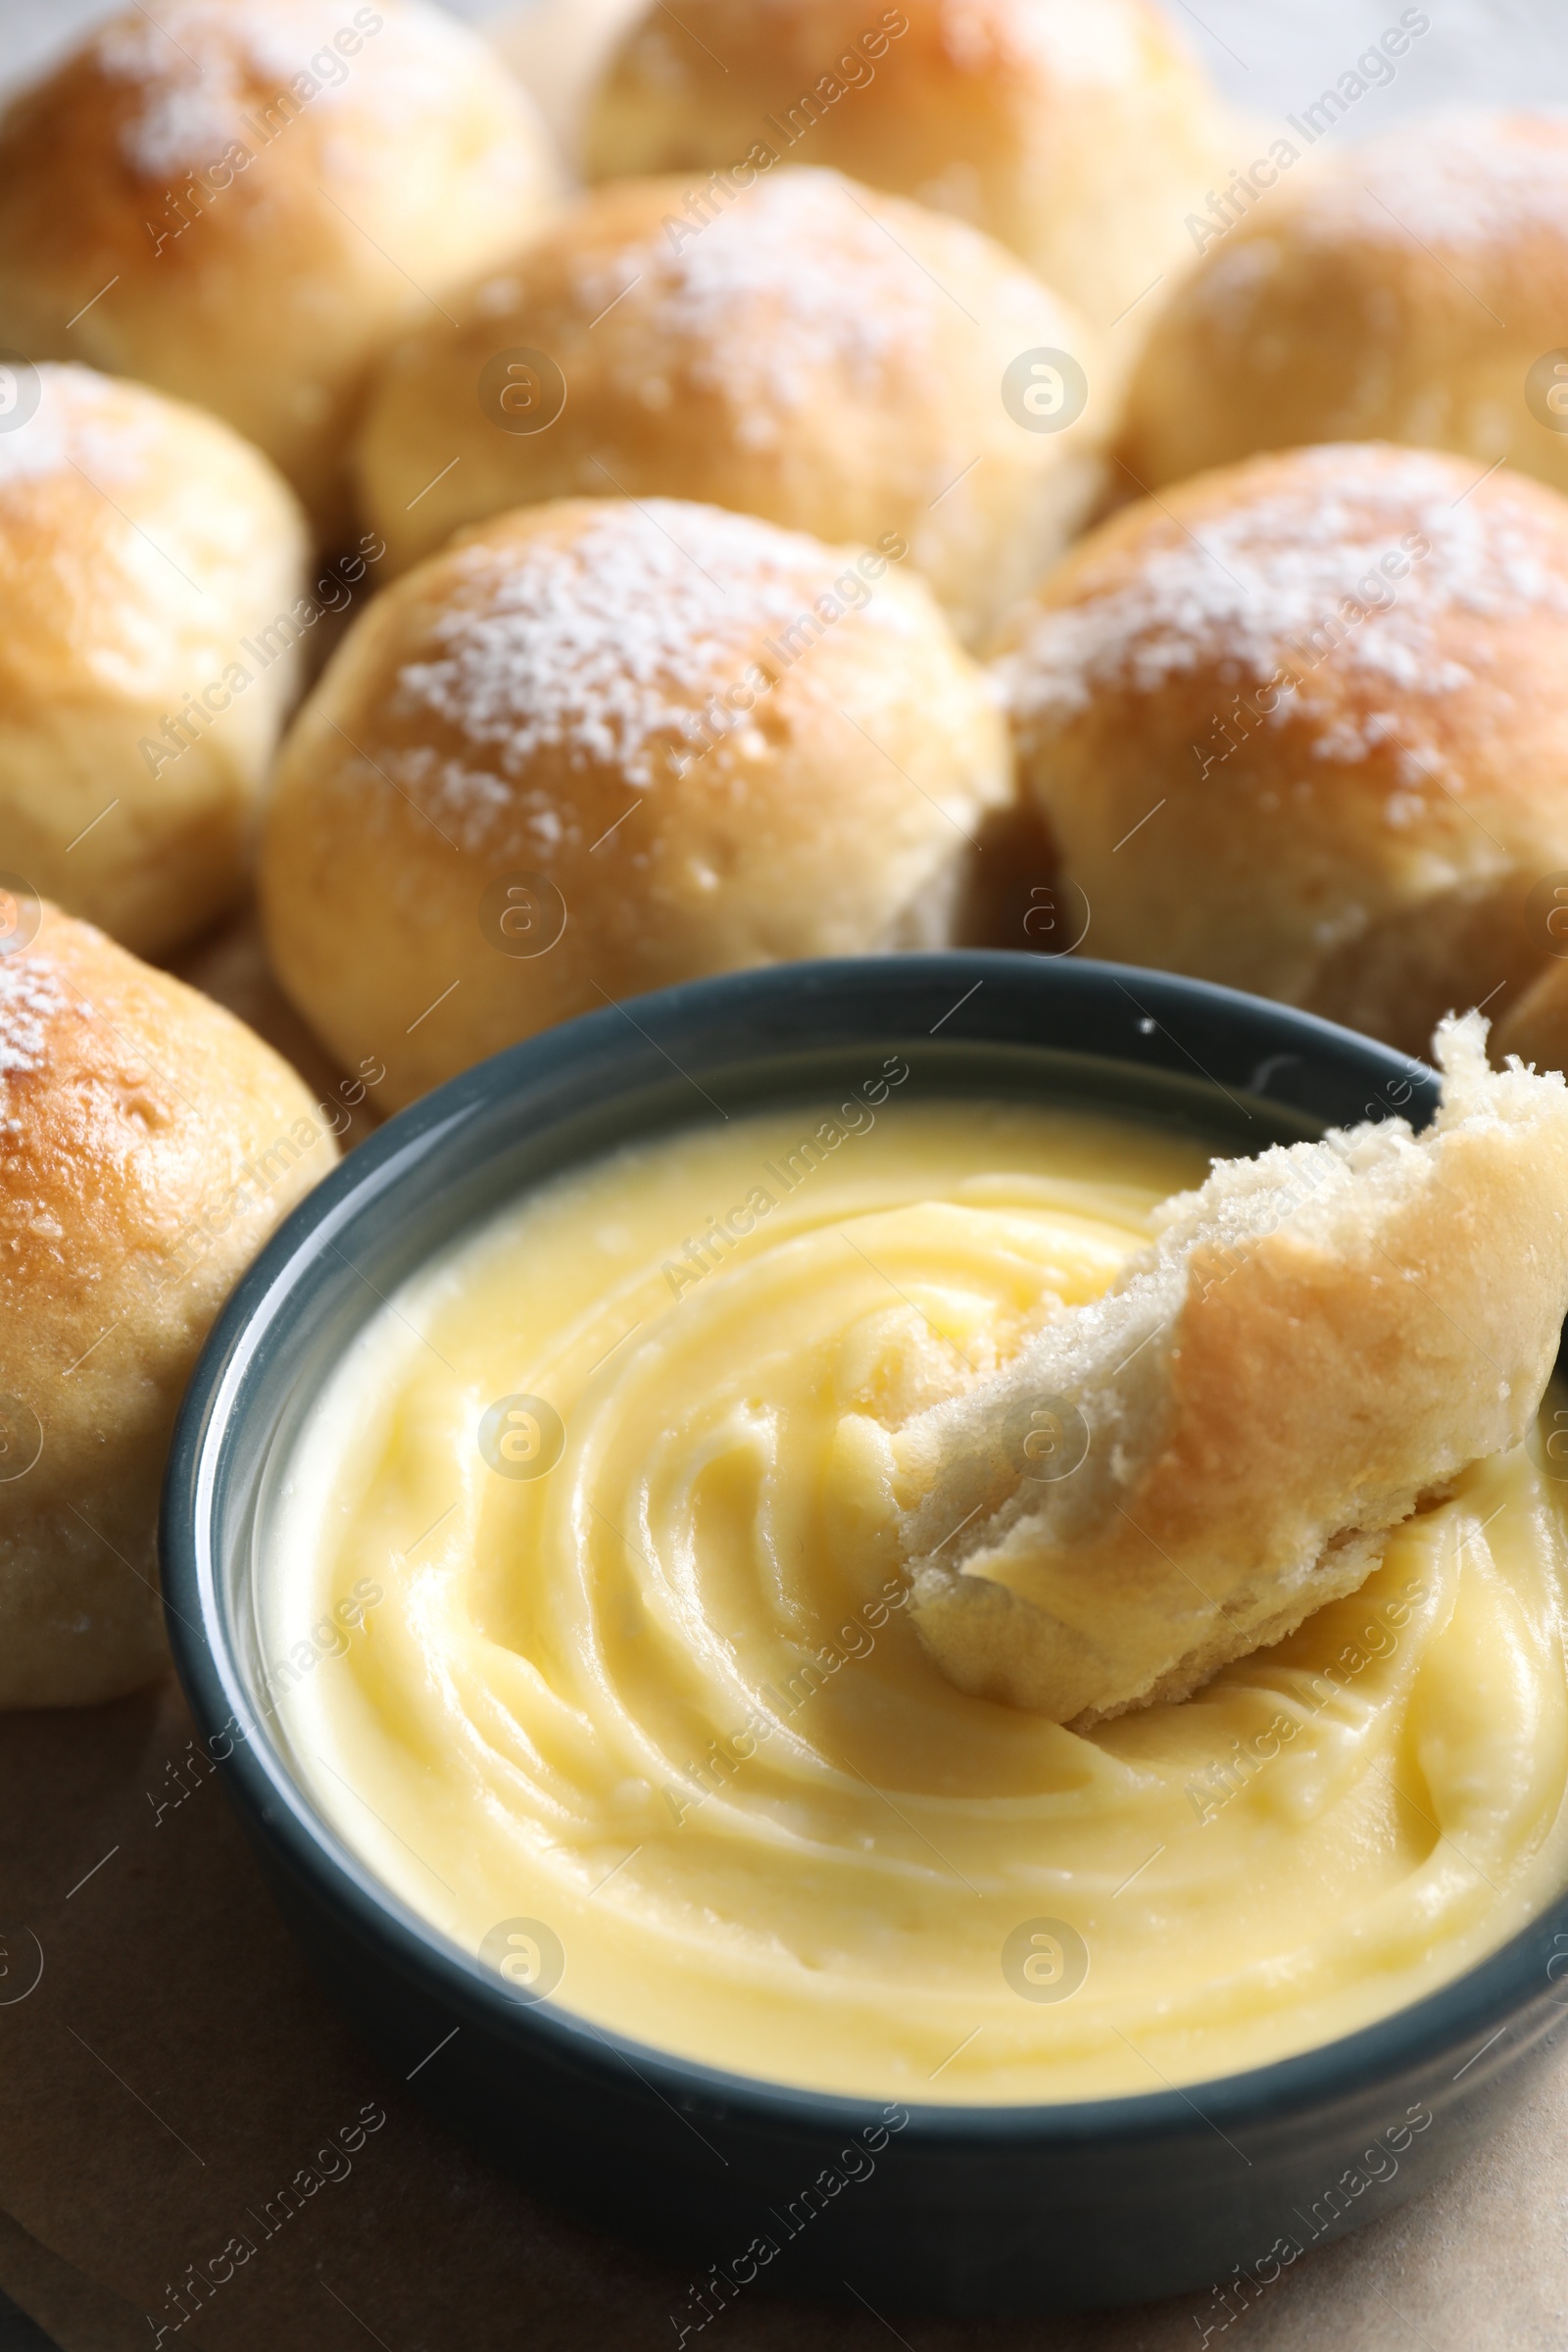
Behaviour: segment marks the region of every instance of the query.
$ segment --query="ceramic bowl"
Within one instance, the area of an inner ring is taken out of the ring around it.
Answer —
[[[907,1096],[998,1096],[1127,1110],[1243,1153],[1371,1116],[1431,1117],[1439,1093],[1432,1073],[1376,1044],[1290,1009],[1181,978],[1073,958],[952,953],[796,965],[700,982],[584,1017],[485,1062],[402,1113],[366,1143],[291,1216],[237,1290],[201,1358],[172,1446],[161,1531],[170,1636],[191,1708],[284,1912],[326,1983],[398,2078],[536,2188],[645,2243],[681,2267],[671,2325],[680,2343],[739,2298],[778,2292],[868,2302],[880,2313],[1074,2309],[1191,2292],[1200,2341],[1259,2297],[1304,2249],[1384,2212],[1457,2160],[1520,2094],[1558,2039],[1568,1965],[1568,1896],[1479,1966],[1416,2005],[1322,2049],[1222,2080],[1082,2104],[906,2107],[819,2094],[706,2068],[589,2026],[555,1998],[530,2002],[381,1886],[296,1780],[267,1705],[253,1587],[258,1511],[323,1381],[368,1316],[430,1253],[526,1189],[635,1137],[831,1091],[890,1053],[909,1062]]]

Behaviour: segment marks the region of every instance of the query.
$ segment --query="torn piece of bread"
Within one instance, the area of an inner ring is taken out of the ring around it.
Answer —
[[[1061,1311],[1001,1371],[909,1421],[894,1442],[904,1489],[920,1495],[901,1524],[916,1628],[935,1663],[959,1688],[1082,1727],[1134,1706],[1186,1696],[1230,1659],[1281,1639],[1322,1604],[1356,1589],[1379,1562],[1382,1536],[1468,1464],[1518,1444],[1530,1426],[1553,1365],[1568,1298],[1568,1090],[1561,1076],[1488,1069],[1485,1021],[1473,1014],[1441,1025],[1435,1047],[1446,1084],[1438,1119],[1419,1137],[1398,1117],[1216,1166],[1203,1188],[1163,1204],[1157,1240],[1095,1305]]]

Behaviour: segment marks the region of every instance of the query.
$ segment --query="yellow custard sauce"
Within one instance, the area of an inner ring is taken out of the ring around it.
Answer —
[[[457,1242],[376,1314],[315,1405],[263,1535],[260,1630],[282,1732],[315,1801],[388,1886],[455,1941],[596,2025],[715,2067],[841,2093],[973,2104],[1136,2093],[1229,2073],[1323,2043],[1424,1995],[1505,1939],[1568,1885],[1568,1693],[1563,1626],[1568,1526],[1540,1434],[1396,1531],[1369,1583],[1183,1702],[1127,1715],[1084,1736],[958,1691],[927,1660],[905,1611],[881,1431],[961,1363],[984,1370],[1057,1299],[1091,1300],[1148,1238],[1154,1204],[1204,1178],[1207,1154],[1187,1137],[1086,1112],[995,1102],[900,1100],[898,1062],[844,1099],[662,1136],[571,1173]]]

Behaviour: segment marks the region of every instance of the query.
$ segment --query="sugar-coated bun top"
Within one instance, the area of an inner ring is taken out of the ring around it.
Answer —
[[[553,166],[532,106],[480,40],[424,0],[170,0],[156,15],[132,8],[99,25],[44,78],[15,97],[0,122],[0,339],[34,359],[74,356],[200,402],[225,417],[274,458],[324,524],[343,518],[342,447],[370,363],[403,326],[435,314],[446,291],[494,260],[544,209]]]
[[[364,502],[398,563],[416,560],[467,521],[558,496],[674,496],[750,512],[836,543],[900,532],[965,635],[1052,561],[1097,479],[1087,457],[1105,406],[1086,329],[1017,261],[975,230],[822,172],[741,172],[705,194],[671,179],[615,183],[585,199],[471,294],[456,330],[439,321],[399,349],[382,377],[359,451]],[[1063,408],[1063,430],[1037,430],[1006,408],[1003,380],[1015,361],[1039,350],[1067,352],[1086,372],[1088,399]]]
[[[760,145],[788,163],[836,167],[866,182],[966,219],[1007,244],[1096,325],[1109,327],[1186,242],[1182,221],[1228,157],[1218,102],[1163,12],[1146,0],[907,0],[884,9],[861,0],[696,0],[675,12],[649,5],[623,40],[595,97],[587,134],[590,177],[703,170],[735,162]]]
[[[1496,670],[1497,631],[1540,615],[1568,617],[1568,505],[1511,477],[1478,484],[1474,469],[1446,456],[1375,445],[1341,445],[1257,460],[1185,486],[1178,514],[1148,501],[1128,510],[1083,543],[1041,589],[1036,614],[1015,623],[1018,713],[1054,722],[1086,708],[1100,686],[1152,698],[1165,683],[1232,674],[1239,685],[1263,688],[1282,670],[1298,681],[1292,705],[1344,727],[1344,754],[1367,753],[1392,732],[1395,706],[1442,708],[1477,680],[1454,660],[1467,636],[1479,667]]]
[[[1568,500],[1533,481],[1433,452],[1355,444],[1253,459],[1127,511],[1081,543],[1017,618],[1002,665],[1028,779],[1054,825],[1069,873],[1089,895],[1100,953],[1199,974],[1325,1010],[1420,1050],[1438,1013],[1481,1000],[1532,958],[1521,901],[1540,873],[1568,864]]]
[[[1422,242],[1450,259],[1483,259],[1511,273],[1522,292],[1534,282],[1531,268],[1568,250],[1568,119],[1527,111],[1452,110],[1390,132],[1300,184],[1293,233],[1304,243],[1362,244],[1409,255],[1413,237],[1398,213],[1420,228]]]
[[[1439,447],[1511,465],[1568,490],[1568,435],[1554,362],[1568,335],[1568,119],[1542,114],[1471,112],[1438,116],[1324,161],[1304,154],[1266,189],[1232,184],[1222,205],[1193,218],[1202,261],[1156,318],[1130,393],[1126,454],[1139,478],[1155,486],[1261,450],[1314,442],[1381,438]]]
[[[980,818],[1011,795],[1005,729],[985,676],[961,651],[924,586],[890,549],[833,548],[749,516],[672,502],[571,501],[501,516],[412,572],[367,611],[306,707],[286,746],[264,835],[263,895],[270,939],[285,987],[340,1056],[382,1055],[399,1102],[551,1022],[678,980],[765,962],[946,939]]]

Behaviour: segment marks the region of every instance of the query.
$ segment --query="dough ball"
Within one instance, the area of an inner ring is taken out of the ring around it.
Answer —
[[[522,4],[486,19],[485,32],[535,101],[555,136],[564,167],[575,174],[580,158],[584,116],[591,95],[617,41],[632,18],[641,14],[644,0],[522,0]]]
[[[155,1544],[160,1485],[176,1409],[201,1345],[235,1281],[279,1221],[337,1157],[301,1081],[241,1024],[171,977],[146,967],[96,930],[34,901],[7,905],[11,949],[0,956],[0,1707],[90,1704],[140,1687],[166,1663]]]
[[[399,332],[440,314],[455,287],[491,266],[545,212],[554,165],[532,105],[482,42],[422,0],[162,0],[155,13],[133,7],[93,28],[54,71],[13,99],[0,123],[0,340],[33,359],[75,357],[207,406],[266,451],[299,491],[324,536],[347,521],[346,446],[370,368]]]
[[[586,200],[468,298],[456,330],[437,321],[393,356],[373,400],[358,455],[365,507],[400,564],[440,547],[456,526],[562,496],[670,496],[751,513],[838,544],[902,534],[962,636],[973,639],[1037,579],[1080,522],[1100,484],[1098,368],[1085,328],[1013,259],[974,230],[822,172],[741,173],[718,195],[693,205],[687,181],[616,184]]]
[[[1354,444],[1257,458],[1123,512],[1075,549],[1016,623],[1000,666],[1019,740],[1024,785],[1054,830],[1066,877],[1088,895],[1095,954],[1196,975],[1293,1003],[1422,1054],[1438,1018],[1518,985],[1547,958],[1548,941],[1525,919],[1539,877],[1568,868],[1568,505],[1544,485],[1501,471],[1478,485],[1470,463],[1435,453]]]
[[[704,171],[736,163],[760,146],[786,162],[838,168],[858,179],[968,220],[1010,248],[1098,327],[1109,327],[1159,274],[1193,258],[1184,219],[1230,159],[1221,106],[1163,13],[1145,0],[916,0],[883,10],[859,0],[695,0],[674,12],[650,5],[624,40],[598,93],[587,135],[590,177]]]
[[[267,952],[258,909],[251,904],[237,919],[202,940],[170,966],[175,976],[231,1013],[284,1059],[313,1092],[313,1115],[334,1135],[345,1153],[363,1141],[381,1123],[381,1090],[386,1074],[384,1065],[368,1054],[348,1071],[340,1069],[283,993]]]
[[[21,406],[0,416],[0,867],[143,953],[163,954],[220,915],[241,891],[255,801],[300,683],[296,606],[307,589],[308,532],[295,499],[270,464],[219,420],[138,386],[76,366],[12,373]]]
[[[1317,442],[1380,439],[1451,450],[1471,460],[1471,478],[1500,460],[1568,491],[1568,121],[1517,113],[1431,119],[1317,167],[1304,160],[1227,229],[1214,224],[1200,267],[1157,317],[1130,391],[1125,449],[1130,469],[1151,489],[1262,451]]]
[[[265,823],[261,896],[270,945],[283,985],[346,1069],[375,1055],[390,1071],[377,1104],[404,1102],[498,1050],[569,1017],[665,984],[782,960],[947,943],[969,881],[979,820],[1011,797],[1005,725],[986,678],[956,644],[925,587],[885,549],[831,548],[753,518],[672,502],[580,501],[520,512],[476,530],[398,583],[361,617],[291,732]]]

